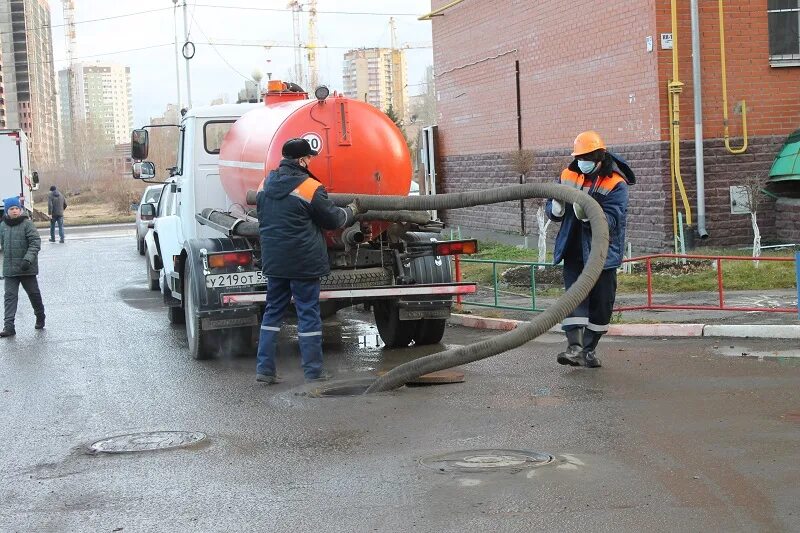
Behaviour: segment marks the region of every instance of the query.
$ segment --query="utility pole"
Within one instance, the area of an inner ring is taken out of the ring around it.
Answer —
[[[184,0],[183,7],[184,29],[184,44],[183,53],[185,60],[187,91],[187,107],[191,108],[192,104],[191,89],[190,66],[190,60],[194,53],[194,44],[191,45],[191,54],[186,53],[190,44],[189,39],[188,12],[186,0]]]
[[[174,5],[173,15],[174,23],[174,30],[173,35],[174,41],[175,63],[176,86],[177,96],[177,103],[179,112],[181,108],[181,92],[180,81],[179,58],[178,35],[178,15],[177,17],[178,0],[172,0]]]

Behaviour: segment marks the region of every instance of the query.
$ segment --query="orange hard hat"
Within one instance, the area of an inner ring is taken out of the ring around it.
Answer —
[[[587,154],[600,149],[606,149],[605,144],[597,132],[590,130],[581,133],[577,136],[574,142],[574,148],[571,156],[577,156]]]

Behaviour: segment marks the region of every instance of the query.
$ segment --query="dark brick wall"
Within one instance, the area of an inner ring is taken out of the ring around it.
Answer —
[[[705,158],[706,222],[710,237],[697,245],[714,247],[746,245],[753,241],[750,215],[731,215],[729,186],[742,184],[741,178],[748,174],[768,171],[775,155],[784,141],[783,137],[750,138],[750,146],[744,155],[727,154],[722,140],[710,140],[705,143]],[[637,183],[630,188],[627,238],[632,244],[634,254],[668,251],[673,247],[673,232],[668,142],[611,147],[629,162],[637,176]],[[519,183],[519,178],[514,171],[510,154],[494,153],[443,157],[441,170],[444,192],[484,189]],[[521,234],[520,202],[507,203],[455,210],[440,214],[448,226]],[[571,160],[567,149],[537,152],[534,169],[528,176],[527,181],[543,182],[557,179],[561,170]],[[681,171],[696,224],[696,184],[694,162],[694,142],[681,142]],[[776,231],[774,201],[765,197],[758,218],[763,242],[781,240]],[[532,238],[537,236],[536,210],[541,201],[529,199],[526,203],[526,231]],[[547,232],[551,238],[558,232],[558,224],[551,224]],[[681,210],[682,202],[678,196],[678,205]]]
[[[776,213],[776,217],[779,221],[776,225],[777,240],[779,244],[800,243],[800,199],[795,198],[791,199],[782,198],[776,202],[775,209]]]

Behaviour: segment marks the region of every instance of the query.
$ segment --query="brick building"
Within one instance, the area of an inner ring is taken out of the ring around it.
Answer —
[[[438,113],[439,190],[447,192],[501,186],[520,182],[511,160],[518,147],[516,72],[519,68],[519,99],[522,148],[536,153],[535,165],[527,179],[554,180],[568,159],[572,141],[581,130],[599,130],[611,149],[628,159],[639,180],[631,189],[628,237],[637,253],[672,248],[673,230],[667,85],[672,77],[673,50],[667,47],[672,30],[670,0],[543,0],[535,2],[496,0],[490,14],[477,8],[478,0],[432,0],[432,30]],[[728,103],[731,146],[742,146],[741,101],[746,100],[749,146],[741,156],[728,153],[723,142],[722,70],[717,2],[699,2],[700,44],[707,245],[745,244],[751,240],[750,216],[730,213],[730,186],[740,184],[743,175],[767,171],[787,135],[800,126],[800,43],[798,36],[799,0],[727,0],[725,6]],[[681,174],[696,216],[696,193],[690,0],[678,0],[677,44],[679,77],[684,86],[680,99],[680,136]],[[471,228],[519,232],[522,224],[519,202],[450,211],[444,215],[448,224]],[[774,209],[763,209],[759,217],[764,240],[778,239]],[[526,230],[535,234],[535,200],[527,206]]]

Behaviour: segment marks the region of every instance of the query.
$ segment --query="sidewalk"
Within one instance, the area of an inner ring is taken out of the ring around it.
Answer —
[[[627,336],[669,336],[688,337],[695,336],[773,338],[800,339],[800,319],[797,314],[749,311],[682,310],[644,310],[615,313],[608,335]],[[536,313],[525,311],[508,310],[467,305],[469,301],[493,303],[493,291],[481,288],[477,294],[466,299],[463,314],[452,314],[451,323],[477,328],[507,330],[514,329],[520,322],[529,321]],[[725,293],[725,306],[768,308],[781,308],[797,306],[797,293],[792,289],[767,291],[731,291]],[[714,292],[695,292],[691,293],[657,294],[653,297],[654,304],[669,305],[718,305],[718,294]],[[618,294],[616,305],[622,307],[646,304],[646,296],[638,294]],[[501,305],[530,306],[530,298],[503,292],[500,298]],[[556,301],[556,297],[537,297],[536,307],[546,309]]]

